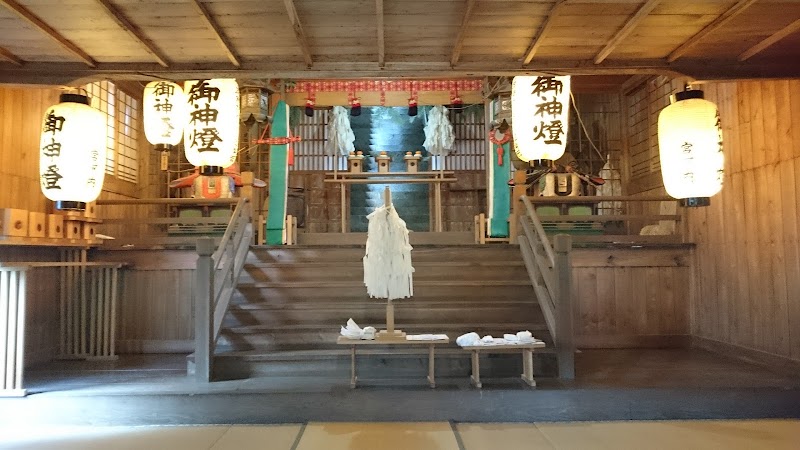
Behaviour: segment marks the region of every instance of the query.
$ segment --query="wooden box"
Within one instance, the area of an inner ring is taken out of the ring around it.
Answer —
[[[83,239],[83,227],[84,223],[82,221],[72,220],[65,220],[64,225],[65,237],[68,239]]]
[[[39,212],[35,212],[31,211],[28,216],[28,237],[40,237],[42,238],[46,236],[46,222],[47,214]]]
[[[0,235],[7,236],[23,237],[27,236],[28,230],[28,211],[22,209],[4,208],[0,210]]]
[[[59,214],[48,214],[47,217],[47,237],[51,238],[64,239],[64,216]]]
[[[90,218],[97,218],[96,203],[94,202],[90,202],[86,204],[86,207],[83,213],[83,217]]]
[[[89,222],[84,222],[82,230],[82,239],[87,240],[96,240],[96,229],[97,223]]]

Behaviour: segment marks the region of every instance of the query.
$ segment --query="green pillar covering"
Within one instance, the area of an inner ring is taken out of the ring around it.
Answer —
[[[288,185],[288,144],[280,145],[270,145],[269,161],[270,165],[268,215],[266,223],[266,245],[282,245],[284,241],[284,234]],[[288,137],[289,131],[289,109],[286,103],[282,100],[277,104],[273,114],[273,121],[271,125],[270,137],[274,138],[283,137]]]
[[[490,237],[509,237],[509,223],[511,190],[508,185],[508,181],[510,177],[510,142],[507,142],[502,145],[502,159],[498,155],[498,144],[490,143],[492,154],[492,167],[490,193],[492,199],[488,233]],[[498,163],[502,161],[502,165]]]

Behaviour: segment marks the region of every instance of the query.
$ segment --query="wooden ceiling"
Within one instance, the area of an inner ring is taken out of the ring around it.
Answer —
[[[800,0],[783,0],[0,0],[0,83],[72,84],[97,78],[136,79],[227,76],[241,78],[456,77],[540,73],[599,75],[624,74],[683,74],[698,79],[777,77],[800,77]]]

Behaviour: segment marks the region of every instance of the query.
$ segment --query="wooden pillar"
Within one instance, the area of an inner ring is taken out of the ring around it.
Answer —
[[[556,321],[556,334],[554,338],[557,348],[557,354],[559,373],[561,379],[571,380],[575,378],[574,356],[575,352],[573,326],[572,289],[571,290],[572,272],[571,255],[572,239],[570,235],[560,234],[554,237],[553,246],[555,256],[554,267],[557,280]]]
[[[510,244],[515,244],[518,233],[519,233],[517,225],[519,221],[519,217],[525,214],[524,206],[520,200],[521,197],[526,195],[527,191],[526,181],[527,175],[525,170],[518,169],[514,171],[513,181],[514,179],[514,186],[512,192],[511,205],[512,203],[512,211],[510,219],[509,240]]]
[[[240,192],[240,197],[247,198],[253,211],[257,210],[259,205],[255,196],[255,191],[253,187],[254,175],[252,171],[245,171],[241,173],[242,185]],[[262,233],[264,231],[258,230],[259,222],[258,216],[255,214],[251,214],[251,222],[254,230],[257,230]],[[254,233],[255,237],[259,233]]]
[[[194,354],[195,366],[195,379],[200,382],[210,382],[212,377],[213,326],[213,306],[214,279],[212,255],[214,251],[214,238],[204,237],[198,239],[196,249],[199,256],[196,264],[195,285],[195,350]]]

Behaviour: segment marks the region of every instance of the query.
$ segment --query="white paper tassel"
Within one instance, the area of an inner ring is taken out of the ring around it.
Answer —
[[[423,145],[428,152],[432,155],[440,156],[445,154],[454,146],[454,134],[453,127],[449,120],[444,106],[439,105],[432,108],[428,115],[428,120],[425,126],[424,131],[426,137]]]
[[[334,106],[332,110],[331,119],[328,125],[328,135],[329,139],[325,148],[325,152],[327,156],[331,156],[338,152],[339,155],[346,156],[351,152],[355,151],[354,142],[355,138],[351,126],[348,112],[344,107],[338,106]]]
[[[366,248],[366,254],[363,259],[364,269],[364,280],[369,296],[375,298],[386,298],[390,300],[411,297],[413,293],[413,275],[414,269],[411,264],[411,252],[412,248],[409,242],[409,232],[404,221],[400,218],[393,206],[380,206],[367,217],[369,221]]]

